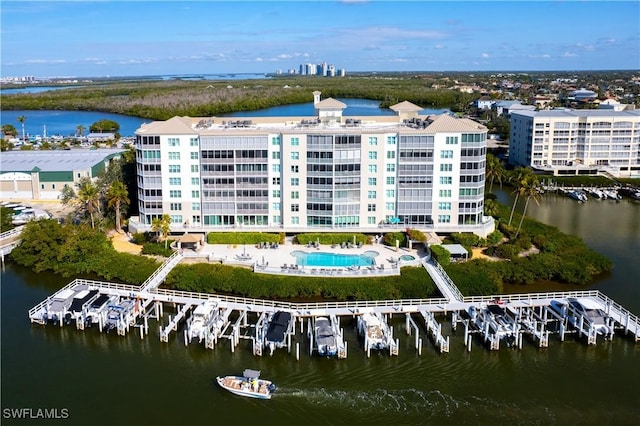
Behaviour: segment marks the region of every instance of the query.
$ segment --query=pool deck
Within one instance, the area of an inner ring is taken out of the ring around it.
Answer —
[[[398,260],[402,255],[410,255],[416,257],[413,262],[400,262],[400,266],[420,265],[420,259],[425,253],[421,250],[401,248],[397,250],[382,244],[366,244],[360,247],[344,248],[321,245],[317,248],[294,244],[288,241],[277,248],[258,248],[253,245],[221,245],[205,244],[200,250],[196,251],[185,249],[183,253],[185,257],[204,260],[208,262],[250,267],[258,273],[297,275],[321,275],[344,276],[377,275],[399,275]],[[380,253],[375,258],[375,266],[355,268],[347,267],[308,267],[296,266],[298,260],[291,254],[295,251],[332,253],[339,254],[358,255],[373,251]]]

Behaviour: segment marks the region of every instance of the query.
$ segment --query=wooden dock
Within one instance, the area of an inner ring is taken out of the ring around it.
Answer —
[[[233,352],[241,339],[252,340],[253,355],[262,356],[265,343],[264,320],[277,311],[290,313],[293,325],[286,335],[286,348],[299,359],[299,340],[306,338],[302,328],[306,319],[309,325],[313,319],[321,316],[332,318],[339,324],[342,317],[357,319],[366,312],[378,315],[387,321],[395,315],[404,315],[407,335],[414,332],[416,351],[421,354],[423,338],[430,340],[440,354],[449,352],[450,336],[443,336],[442,323],[450,317],[452,330],[455,331],[458,324],[463,324],[465,329],[464,345],[471,351],[473,336],[482,336],[480,341],[491,350],[499,350],[501,340],[508,339],[509,346],[521,348],[525,336],[540,348],[548,347],[550,334],[558,334],[563,341],[566,333],[575,333],[591,345],[604,338],[612,339],[614,334],[630,336],[636,342],[640,342],[640,319],[622,306],[597,290],[503,295],[480,297],[464,297],[439,265],[432,260],[423,260],[423,265],[431,275],[445,297],[439,298],[341,302],[297,303],[245,298],[162,289],[158,287],[171,269],[181,261],[183,255],[178,251],[169,258],[140,286],[76,279],[28,311],[31,323],[48,324],[55,318],[55,324],[60,326],[74,322],[80,331],[97,319],[101,332],[106,322],[107,305],[95,313],[91,305],[102,296],[109,297],[111,305],[128,301],[133,308],[116,320],[118,334],[124,335],[134,328],[139,328],[141,338],[149,334],[149,318],[158,321],[160,341],[168,342],[172,331],[176,333],[192,309],[208,300],[215,300],[219,309],[218,316],[221,325],[210,330],[205,339],[205,348],[213,349],[219,339],[227,338]],[[606,315],[611,332],[608,336],[599,336],[593,326],[573,308],[563,314],[551,309],[552,303],[566,303],[571,297],[597,305]],[[507,325],[501,324],[485,310],[491,305],[497,304],[508,314]],[[164,305],[174,306],[176,312],[166,323],[163,317]],[[346,357],[346,343],[340,333],[340,358]],[[397,355],[398,340],[394,340],[390,354]],[[296,322],[300,322],[300,335],[296,331]],[[470,312],[480,312],[474,319]],[[85,296],[93,290],[92,297]]]

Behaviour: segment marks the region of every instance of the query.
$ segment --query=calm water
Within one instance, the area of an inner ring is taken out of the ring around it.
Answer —
[[[61,111],[39,110],[4,110],[0,112],[0,122],[2,125],[7,124],[11,124],[16,128],[19,137],[22,133],[22,125],[18,120],[19,116],[25,116],[25,134],[29,136],[44,135],[44,126],[46,126],[46,136],[60,135],[64,136],[75,135],[77,127],[81,125],[85,127],[85,135],[89,133],[90,125],[98,121],[105,119],[117,122],[120,126],[119,133],[123,136],[133,136],[135,132],[142,124],[151,120],[111,113],[82,111]]]
[[[291,105],[285,105],[253,111],[237,112],[222,115],[229,117],[260,117],[313,116],[316,114],[313,102]],[[336,98],[347,105],[343,113],[344,116],[390,116],[397,114],[389,109],[381,109],[379,101],[367,99]],[[420,112],[422,114],[440,114],[449,112],[449,109],[425,109]]]
[[[538,349],[525,340],[524,349],[489,352],[476,340],[471,353],[465,351],[460,330],[454,335],[445,321],[442,333],[451,336],[451,352],[440,356],[426,337],[421,357],[417,355],[412,338],[405,335],[403,317],[394,317],[396,336],[400,338],[400,357],[374,354],[366,359],[350,319],[342,318],[350,356],[345,360],[310,358],[305,337],[295,339],[301,346],[301,360],[280,350],[272,357],[252,357],[248,341],[242,340],[233,355],[226,340],[212,351],[196,346],[184,347],[182,339],[174,334],[168,344],[160,343],[155,321],[150,324],[151,335],[142,340],[133,333],[125,337],[99,333],[96,328],[81,332],[72,328],[44,327],[28,323],[27,310],[70,280],[47,274],[35,274],[9,264],[2,274],[2,408],[68,408],[71,424],[157,424],[198,423],[286,425],[369,424],[599,424],[631,425],[640,422],[640,346],[623,337],[591,347],[570,338],[562,344],[553,335],[549,349]],[[640,203],[624,201],[617,203],[591,201],[583,205],[563,197],[545,196],[540,206],[531,207],[531,214],[584,238],[591,246],[611,256],[615,266],[612,274],[593,284],[638,314],[640,310],[637,281],[640,271],[639,227]],[[241,372],[245,368],[256,368],[279,385],[280,391],[270,402],[239,398],[214,386],[214,376]]]

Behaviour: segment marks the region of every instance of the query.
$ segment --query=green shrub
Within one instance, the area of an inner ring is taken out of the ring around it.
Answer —
[[[276,234],[272,233],[252,232],[212,232],[207,235],[207,242],[210,244],[237,244],[239,245],[248,244],[252,245],[265,242],[270,243],[284,243],[285,239],[285,234],[283,233]]]
[[[429,247],[433,258],[444,267],[451,263],[451,255],[449,251],[444,248],[440,245],[430,245]]]
[[[141,253],[147,255],[157,255],[166,257],[170,257],[173,253],[173,251],[170,247],[174,240],[168,240],[166,249],[164,242],[162,243],[148,242],[143,244],[143,247]]]
[[[384,234],[382,242],[387,246],[396,247],[396,239],[399,243],[399,247],[404,247],[408,244],[405,232],[392,232]]]

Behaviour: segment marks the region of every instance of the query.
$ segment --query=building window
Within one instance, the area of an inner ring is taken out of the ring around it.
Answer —
[[[451,210],[451,203],[449,202],[439,202],[438,205],[438,209],[441,210]]]
[[[200,198],[200,191],[198,190],[192,190],[191,193],[192,198]]]
[[[272,179],[272,184],[275,185],[280,185],[281,182],[280,177],[275,177],[273,178]]]
[[[395,198],[395,190],[386,190],[386,197],[389,198]]]
[[[294,212],[299,212],[299,204],[291,204],[291,211]]]
[[[368,171],[371,173],[376,173],[377,171],[377,165],[373,164],[369,164],[371,165],[368,165]]]
[[[181,178],[177,177],[170,177],[169,180],[169,185],[174,186],[180,186],[181,184]]]
[[[272,145],[277,146],[279,146],[281,142],[280,143],[280,138],[278,137],[273,137],[272,140]]]
[[[375,151],[370,151],[369,150],[368,155],[369,160],[376,160],[377,158],[377,152]]]
[[[387,144],[390,145],[395,145],[396,143],[396,136],[388,136],[387,139]]]
[[[190,138],[190,146],[193,147],[197,147],[198,145],[198,139],[196,138]]]
[[[386,154],[387,159],[395,159],[396,157],[396,152],[394,151],[387,151],[387,156]]]
[[[376,205],[374,204],[368,204],[367,207],[367,211],[370,212],[375,212],[376,210]]]
[[[199,172],[199,166],[197,165],[191,165],[191,172],[195,173]]]
[[[441,164],[440,167],[440,171],[444,172],[451,171],[452,171],[453,167],[452,164],[447,163],[445,164]]]
[[[386,177],[386,184],[391,185],[395,185],[395,177]]]
[[[192,177],[191,180],[191,184],[194,185],[198,186],[200,185],[199,178],[195,177]]]
[[[291,178],[291,186],[299,186],[299,178]]]
[[[291,138],[291,146],[299,146],[299,138],[295,137]]]
[[[368,191],[368,199],[376,199],[376,191]]]
[[[195,160],[199,159],[199,153],[197,152],[191,152],[190,154],[190,158],[193,160]]]
[[[438,179],[440,180],[440,184],[447,185],[452,184],[452,177],[448,176],[442,176]]]
[[[442,150],[441,153],[440,158],[446,159],[450,159],[453,158],[453,151],[451,150]]]
[[[273,203],[272,205],[272,209],[275,210],[279,211],[281,208],[281,203]]]
[[[396,168],[395,165],[395,163],[391,163],[386,165],[386,171],[389,172],[395,172]]]
[[[395,203],[393,202],[389,202],[385,203],[385,208],[387,211],[391,211],[395,210]]]
[[[280,164],[273,164],[272,167],[272,172],[277,173],[279,173],[281,169]]]
[[[273,190],[272,194],[273,198],[280,198],[281,194],[280,190]]]
[[[180,173],[181,170],[180,165],[169,165],[168,168],[168,172],[171,173]]]
[[[299,171],[299,166],[297,165],[292,165],[291,168],[291,172],[294,173],[298,173]]]
[[[169,152],[168,155],[169,160],[180,160],[180,152]]]
[[[452,144],[458,144],[458,137],[456,136],[447,136],[446,139],[446,143],[447,145]]]
[[[192,203],[192,210],[197,211],[201,210],[200,209],[200,204],[199,202],[196,202]]]
[[[452,191],[448,189],[446,190],[442,189],[440,190],[439,191],[439,196],[445,198],[450,198],[452,193]]]
[[[368,178],[368,185],[372,186],[376,186],[377,184],[377,178]]]
[[[272,159],[277,160],[279,160],[281,158],[281,154],[280,151],[276,151],[272,152]]]
[[[168,138],[168,146],[171,147],[178,147],[180,146],[179,139],[180,138]]]
[[[291,160],[299,160],[299,152],[291,152]]]
[[[295,216],[291,217],[291,224],[294,225],[298,225],[300,223],[299,218],[298,216]]]
[[[376,137],[369,137],[368,140],[369,145],[374,146],[378,145],[378,138]]]
[[[173,211],[181,211],[182,209],[182,204],[180,203],[170,203],[170,210]]]
[[[169,190],[170,198],[181,198],[181,190]]]
[[[367,217],[367,223],[370,225],[375,225],[376,223],[376,217],[372,217],[371,216]]]
[[[299,191],[292,191],[291,194],[291,199],[299,199]]]
[[[450,215],[438,215],[438,222],[441,223],[450,223],[451,219]]]
[[[41,184],[41,189],[44,190],[45,188],[45,184]]]
[[[171,222],[177,224],[181,224],[183,223],[182,219],[182,215],[171,215]]]

